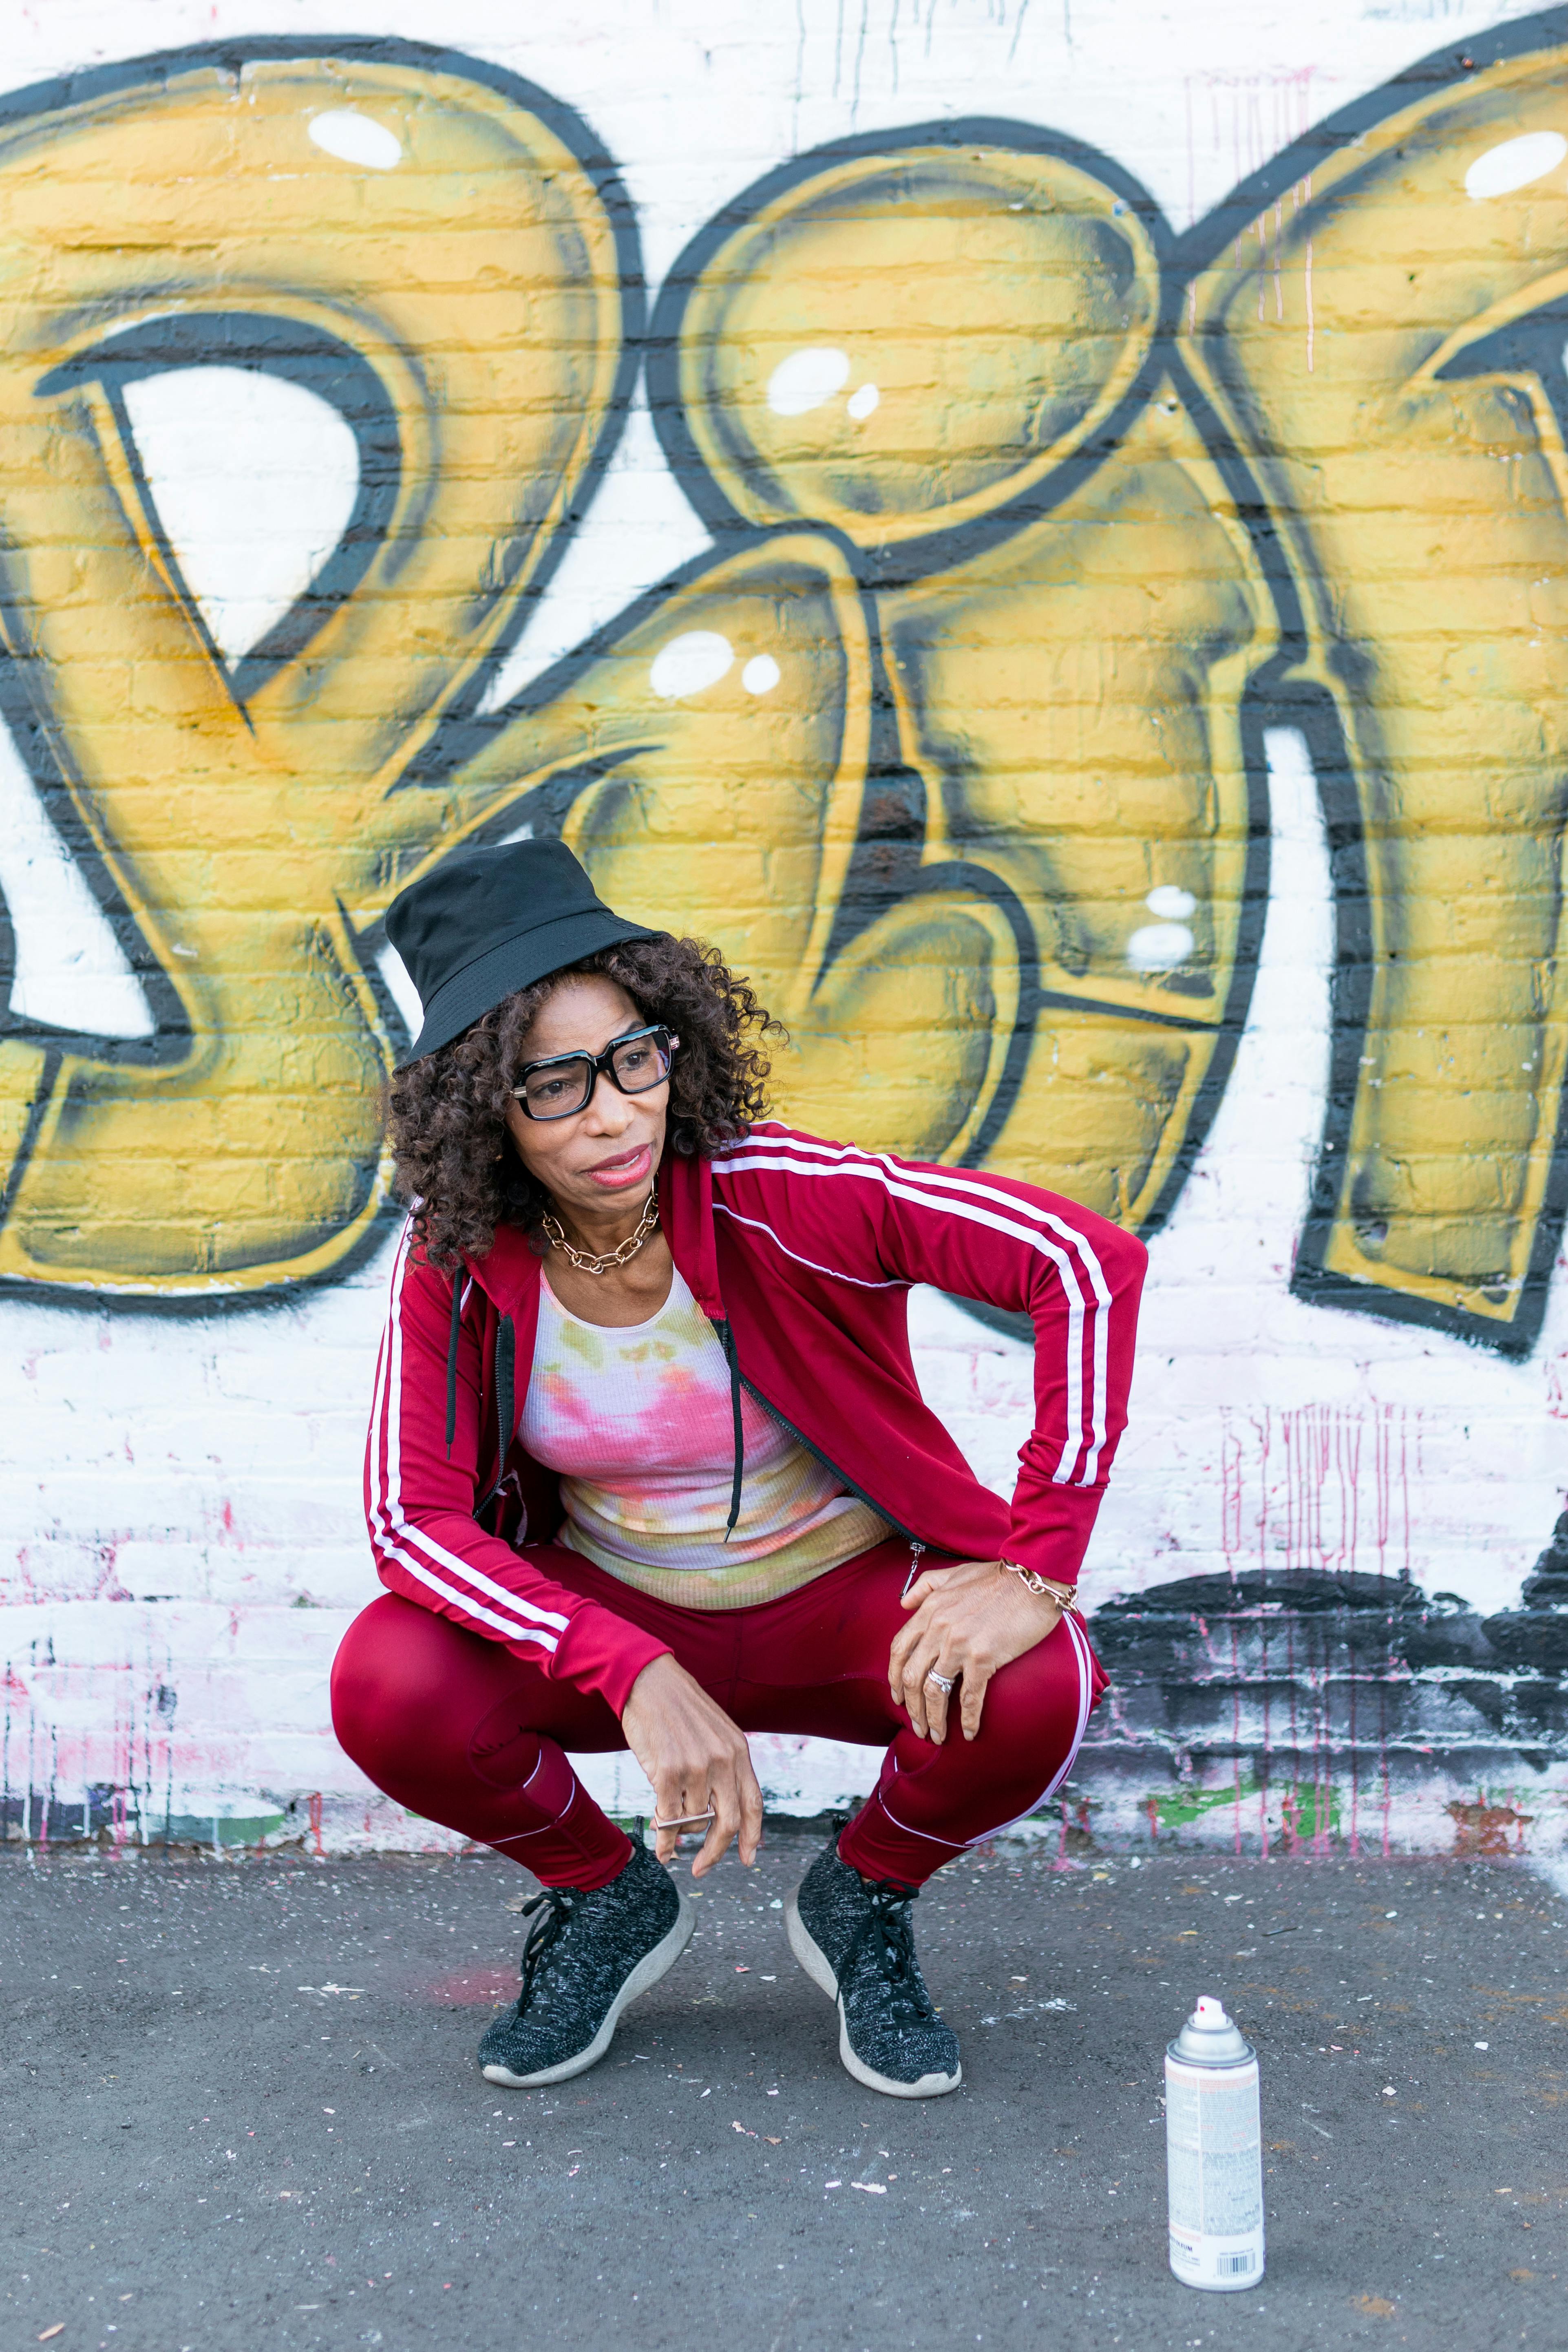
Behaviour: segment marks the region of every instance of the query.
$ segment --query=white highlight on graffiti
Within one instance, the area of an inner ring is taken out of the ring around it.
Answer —
[[[717,632],[699,630],[682,633],[667,643],[650,664],[649,681],[654,695],[664,699],[684,698],[700,693],[727,676],[735,657],[730,640]]]
[[[1149,972],[1173,970],[1184,962],[1192,951],[1194,936],[1186,925],[1175,922],[1163,922],[1142,927],[1132,933],[1128,942],[1127,961],[1135,972]]]
[[[767,391],[768,406],[777,415],[788,417],[803,415],[825,404],[842,389],[851,372],[851,360],[842,350],[828,346],[812,346],[798,350],[777,365],[770,377]]]
[[[342,161],[384,172],[397,166],[404,151],[400,140],[382,123],[353,110],[334,110],[314,116],[309,123],[309,138],[320,148]]]
[[[283,617],[337,545],[352,513],[358,489],[359,462],[354,435],[336,407],[298,384],[252,370],[225,366],[174,369],[126,383],[124,396],[142,467],[163,527],[194,599],[223,659],[231,667]]]
[[[879,389],[875,383],[868,383],[856,391],[846,403],[848,415],[857,421],[863,421],[873,414],[879,404]]]
[[[416,1037],[423,1024],[422,1001],[404,961],[395,946],[387,940],[375,957],[377,968],[407,1030],[410,1040]]]
[[[754,656],[747,662],[742,673],[742,682],[745,688],[753,695],[763,695],[773,689],[780,682],[782,673],[778,663],[773,656],[764,654]]]
[[[9,1002],[13,1015],[30,1024],[92,1036],[130,1039],[152,1036],[155,1024],[148,1000],[85,876],[57,832],[8,731],[0,727],[0,881],[15,939],[15,969]]]
[[[1472,200],[1480,201],[1512,193],[1551,173],[1568,154],[1568,139],[1556,131],[1539,131],[1521,135],[1489,148],[1470,164],[1465,174],[1465,188]]]
[[[1148,893],[1144,902],[1150,912],[1165,921],[1181,921],[1194,914],[1197,902],[1193,894],[1180,886],[1166,885],[1156,887]]]

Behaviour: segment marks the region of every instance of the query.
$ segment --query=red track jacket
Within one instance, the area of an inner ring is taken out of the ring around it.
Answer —
[[[1124,1422],[1145,1250],[1138,1240],[1072,1202],[1005,1177],[913,1162],[817,1139],[767,1120],[708,1160],[666,1154],[659,1178],[661,1220],[677,1265],[724,1345],[733,1376],[902,1534],[959,1558],[1006,1557],[1058,1580],[1075,1582]],[[389,1588],[622,1710],[637,1675],[666,1646],[544,1574],[529,1549],[553,1538],[563,1517],[556,1480],[514,1438],[535,1340],[541,1263],[517,1228],[501,1227],[489,1254],[455,1282],[426,1265],[407,1228],[396,1253],[367,1448],[364,1498],[377,1571]],[[981,1485],[917,1388],[907,1336],[906,1292],[921,1283],[1032,1317],[1036,1332],[1036,1414],[1010,1507]]]

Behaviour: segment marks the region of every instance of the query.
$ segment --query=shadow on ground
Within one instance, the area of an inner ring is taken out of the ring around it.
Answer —
[[[963,2040],[966,2084],[947,2101],[893,2103],[859,2089],[837,2067],[833,2011],[789,1958],[779,1908],[819,1833],[775,1827],[754,1873],[729,1862],[699,1895],[700,1930],[685,1959],[626,2019],[605,2063],[553,2093],[499,2094],[473,2067],[478,2032],[514,1986],[523,1875],[498,1861],[146,1861],[100,1849],[3,1862],[4,2211],[22,2218],[2,2283],[5,2343],[88,2352],[268,2352],[268,2347],[682,2347],[715,2340],[755,2352],[885,2352],[885,2347],[1297,2347],[1351,2344],[1483,2348],[1561,2342],[1567,2270],[1568,1908],[1516,1864],[1118,1857],[1065,1871],[1028,1850],[980,1854],[945,1871],[918,1906],[928,1977]],[[1199,2295],[1165,2270],[1161,2054],[1194,1996],[1222,1991],[1260,2046],[1268,2175],[1268,2277],[1248,2294]]]

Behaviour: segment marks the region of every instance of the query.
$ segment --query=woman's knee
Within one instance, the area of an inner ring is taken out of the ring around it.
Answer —
[[[392,1760],[407,1761],[411,1750],[445,1747],[469,1711],[463,1705],[464,1687],[477,1677],[483,1683],[485,1658],[469,1659],[468,1652],[483,1646],[435,1613],[390,1593],[374,1601],[354,1619],[339,1646],[330,1677],[333,1731],[347,1755],[383,1786],[384,1769]],[[487,1688],[480,1706],[493,1703]]]

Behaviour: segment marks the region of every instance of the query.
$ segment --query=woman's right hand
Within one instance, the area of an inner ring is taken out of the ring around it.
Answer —
[[[745,1736],[700,1685],[667,1653],[649,1664],[636,1679],[621,1718],[629,1747],[654,1790],[657,1821],[715,1812],[692,1868],[693,1877],[701,1877],[720,1861],[732,1839],[738,1838],[741,1861],[748,1867],[754,1862],[763,1829],[763,1801]],[[657,1832],[655,1851],[661,1863],[676,1853],[681,1833],[671,1828]]]

